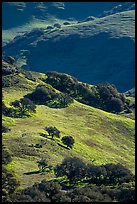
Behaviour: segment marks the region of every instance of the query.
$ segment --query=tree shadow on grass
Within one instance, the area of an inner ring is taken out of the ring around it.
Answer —
[[[39,169],[38,171],[26,172],[23,174],[28,175],[29,175],[41,173],[41,171]]]
[[[58,145],[66,149],[70,150],[71,149],[67,147],[58,142],[57,143]]]

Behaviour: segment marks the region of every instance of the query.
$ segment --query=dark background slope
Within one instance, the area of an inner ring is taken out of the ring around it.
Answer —
[[[3,3],[3,28],[4,34],[3,41],[5,38],[6,32],[18,36],[5,46],[3,48],[3,53],[5,56],[10,55],[14,56],[17,64],[31,70],[44,72],[47,71],[58,71],[67,73],[76,77],[81,81],[86,82],[91,84],[95,84],[107,81],[116,85],[119,91],[126,91],[134,87],[134,49],[135,27],[135,22],[134,3],[126,2],[78,2],[49,2],[45,3],[41,2],[28,2],[26,3],[23,2],[19,3]],[[47,24],[52,25],[56,22],[60,22],[62,26],[61,29],[46,30]],[[101,15],[101,11],[103,17],[82,23],[78,23],[79,20],[81,22],[89,16],[93,15],[97,17]],[[66,26],[62,25],[67,19],[73,17],[70,21],[72,25]],[[34,24],[36,29],[32,31]],[[31,22],[26,26],[27,22]],[[40,29],[40,24],[43,27]],[[25,35],[20,34],[25,32]]]
[[[31,70],[44,72],[47,71],[58,71],[67,73],[76,77],[81,81],[86,82],[91,84],[95,84],[107,81],[116,85],[119,91],[126,91],[134,87],[134,19],[134,10],[114,14],[92,21],[62,27],[61,29],[54,29],[50,31],[45,29],[37,29],[27,33],[23,36],[18,37],[10,43],[3,47],[4,55],[13,55],[16,59],[18,64],[23,65],[27,64],[26,68]]]
[[[120,4],[125,4],[122,2],[71,2],[21,2],[4,2],[3,1],[2,6],[3,29],[7,29],[20,26],[23,24],[26,24],[26,22],[31,20],[34,16],[39,19],[46,19],[50,18],[50,14],[58,18],[66,19],[71,17],[76,19],[77,20],[82,20],[87,17],[91,15],[96,16],[96,17],[100,15],[105,11],[110,10],[114,7]]]

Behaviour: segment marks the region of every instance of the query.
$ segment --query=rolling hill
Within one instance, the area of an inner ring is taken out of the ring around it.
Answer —
[[[36,112],[31,115],[31,117],[15,118],[2,115],[2,124],[10,128],[11,130],[3,134],[2,144],[4,145],[11,155],[13,160],[5,166],[8,170],[13,171],[15,176],[20,182],[21,188],[27,187],[33,185],[35,182],[39,182],[45,178],[50,180],[54,178],[54,174],[51,172],[41,175],[34,172],[38,170],[37,162],[42,158],[45,158],[48,163],[53,166],[60,163],[63,159],[69,155],[71,157],[77,157],[81,158],[86,162],[90,162],[94,160],[94,164],[98,165],[110,163],[120,163],[129,169],[134,173],[135,163],[134,161],[135,157],[134,124],[134,120],[121,115],[109,113],[96,108],[85,105],[75,100],[72,104],[65,108],[53,108],[43,105],[37,105]],[[12,83],[4,87],[2,91],[3,92],[4,102],[7,107],[11,107],[11,102],[18,100],[35,89],[37,85],[45,85],[53,89],[51,85],[45,83],[43,80],[46,76],[45,74],[36,72],[28,72],[31,74],[31,78],[26,76],[27,71],[23,72],[19,69],[18,71],[3,76],[3,80],[7,81],[11,80]],[[62,146],[59,138],[51,140],[44,129],[47,126],[56,126],[61,132],[61,137],[65,135],[70,135],[74,137],[75,141],[74,147],[71,149],[67,149]],[[14,70],[17,68],[3,61],[3,68],[8,69],[12,68]],[[36,148],[35,144],[42,144],[42,148]],[[28,173],[33,172],[35,173],[28,174]],[[41,134],[45,134],[45,137]]]
[[[58,71],[67,73],[76,77],[81,81],[94,84],[100,83],[106,81],[115,84],[119,91],[124,92],[134,87],[134,52],[135,24],[134,25],[135,15],[134,10],[130,10],[110,15],[85,22],[76,24],[64,25],[60,28],[46,29],[35,29],[23,35],[17,37],[12,41],[2,48],[5,56],[10,55],[14,56],[18,65],[30,70],[43,72],[48,71]]]
[[[121,8],[123,10],[122,11],[130,9],[133,9],[134,5],[133,1],[128,3],[126,2],[104,2],[99,4],[98,6],[98,2],[72,2],[74,3],[68,2],[3,2],[2,5],[2,21],[3,31],[2,29],[3,37],[3,44],[5,44],[16,36],[24,33],[27,31],[31,31],[31,29],[45,27],[45,25],[52,25],[57,22],[63,23],[64,21],[68,21],[71,23],[76,23],[77,21],[81,21],[92,15],[97,17],[103,15],[106,10],[105,15],[113,12],[120,12]]]

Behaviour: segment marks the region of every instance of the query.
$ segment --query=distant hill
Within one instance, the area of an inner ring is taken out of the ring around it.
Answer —
[[[77,21],[81,21],[85,19],[89,16],[101,17],[103,15],[109,15],[113,10],[114,9],[116,13],[116,11],[115,7],[117,7],[121,6],[120,9],[122,7],[122,11],[133,8],[134,3],[132,2],[126,3],[128,2],[3,2],[2,5],[2,24],[3,44],[4,44],[14,38],[14,37],[27,31],[31,31],[31,29],[36,28],[41,28],[46,26],[44,25],[52,25],[57,22],[62,23],[66,21],[68,21],[72,23],[76,23]]]
[[[115,6],[111,9],[107,11],[105,11],[100,15],[99,16],[99,17],[103,17],[114,14],[115,13],[117,13],[130,10],[134,10],[135,8],[135,3],[133,2],[126,2],[122,3],[124,2],[119,2],[119,4]]]
[[[95,18],[82,23],[78,23],[67,25],[61,25],[61,28],[54,27],[51,29],[43,28],[39,29],[35,29],[23,35],[17,37],[10,43],[3,47],[4,56],[11,55],[17,60],[17,64],[29,70],[45,72],[46,71],[56,71],[68,73],[76,77],[81,81],[92,84],[96,84],[102,82],[109,82],[115,84],[119,91],[124,92],[134,87],[134,53],[135,25],[135,14],[134,10],[125,11],[117,13],[100,18]]]

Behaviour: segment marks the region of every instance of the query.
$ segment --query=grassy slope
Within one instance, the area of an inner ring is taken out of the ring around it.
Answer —
[[[85,161],[89,162],[93,159],[95,159],[95,164],[111,163],[109,162],[117,163],[119,162],[126,166],[134,173],[134,120],[105,112],[101,110],[84,105],[75,101],[69,108],[55,109],[44,106],[37,106],[37,113],[29,118],[18,118],[14,119],[6,117],[3,117],[3,124],[7,124],[11,129],[11,131],[3,134],[3,143],[9,150],[13,157],[13,161],[6,167],[9,169],[14,170],[16,175],[21,182],[21,187],[29,186],[45,178],[50,179],[54,176],[51,172],[44,175],[36,174],[26,175],[23,173],[36,171],[38,170],[37,163],[41,158],[45,158],[48,162],[50,164],[54,166],[62,161],[63,158],[67,156],[75,156],[83,158]],[[74,136],[75,144],[72,150],[65,149],[57,144],[58,140],[54,141],[48,138],[41,137],[38,133],[44,133],[43,128],[46,126],[56,126],[61,132],[61,136],[68,135]],[[20,87],[12,87],[3,89],[5,103],[8,105],[13,101],[22,97],[27,93],[32,91],[36,85],[36,83],[29,80],[24,79],[24,84],[20,85]],[[33,147],[28,147],[28,145],[39,143],[44,141],[45,143],[41,149],[37,149]],[[45,75],[39,74],[39,78]],[[22,136],[25,132],[27,135]],[[23,74],[22,77],[23,82]]]

